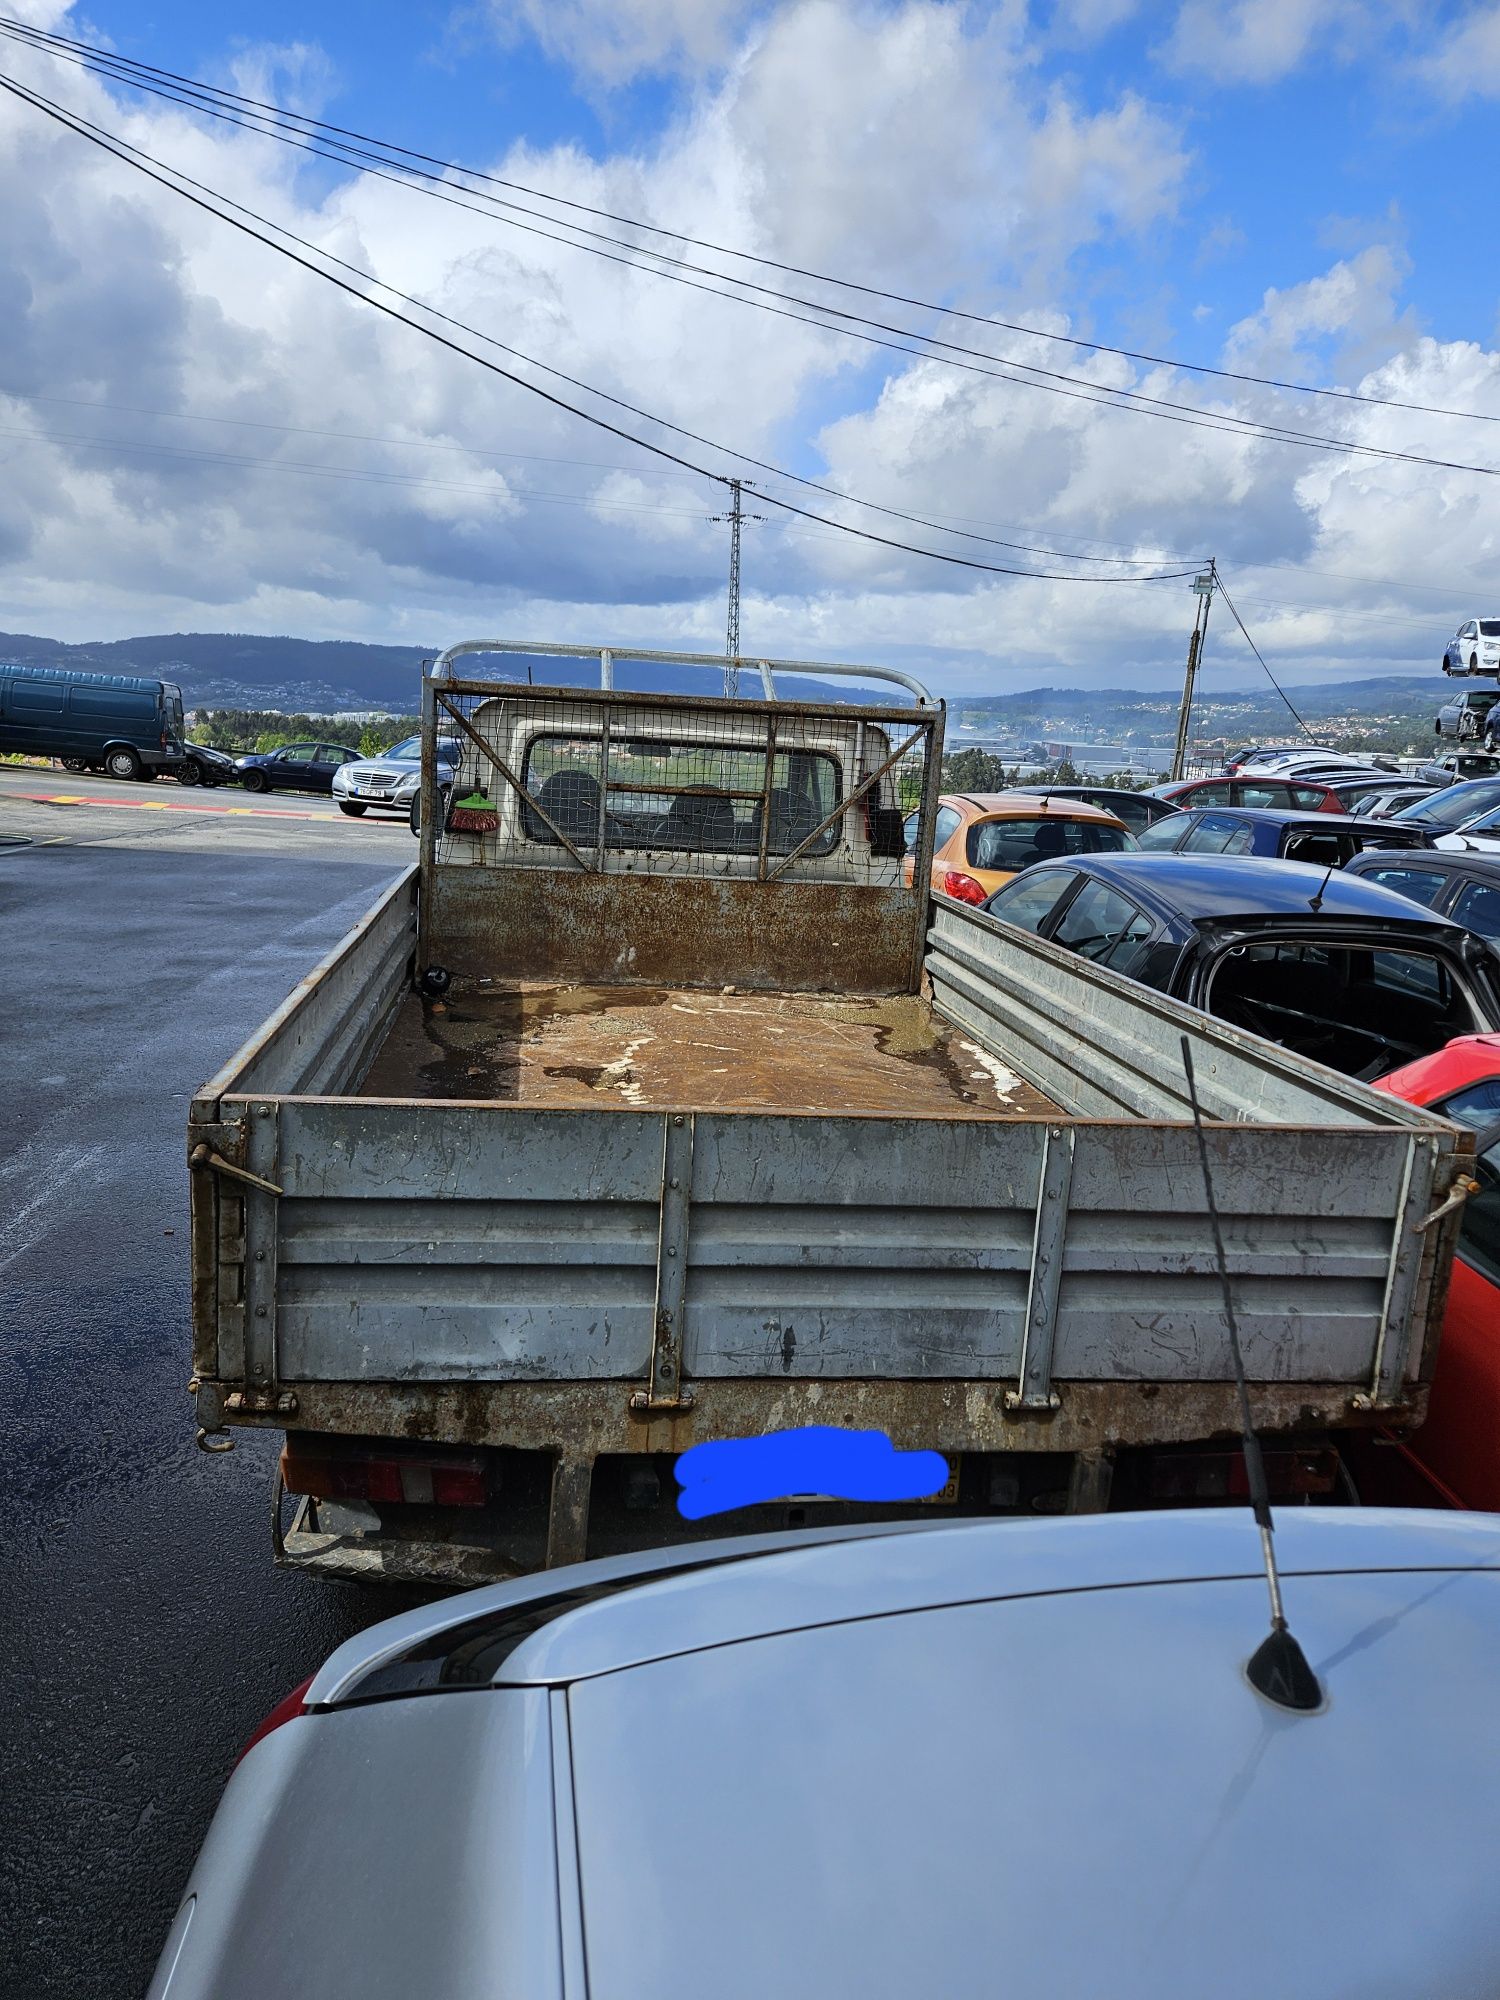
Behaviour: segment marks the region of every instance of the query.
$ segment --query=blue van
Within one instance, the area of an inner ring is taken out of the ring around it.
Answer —
[[[181,770],[184,756],[184,717],[180,687],[157,679],[83,671],[65,667],[0,663],[0,751],[56,758],[71,770],[105,771],[118,779],[138,779]]]

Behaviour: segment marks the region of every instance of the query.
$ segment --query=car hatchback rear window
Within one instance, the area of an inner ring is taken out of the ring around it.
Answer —
[[[1133,843],[1125,830],[1101,822],[1073,820],[1051,815],[976,822],[970,827],[967,839],[968,866],[989,871],[1018,871],[1040,861],[1081,854],[1123,851]]]

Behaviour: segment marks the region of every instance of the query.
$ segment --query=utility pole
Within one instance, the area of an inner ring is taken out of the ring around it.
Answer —
[[[748,482],[738,478],[728,480],[731,491],[731,507],[729,513],[708,517],[715,522],[728,521],[731,526],[724,694],[731,698],[737,695],[740,640],[741,527],[744,520],[764,520],[764,516],[744,514],[742,508],[742,489]]]
[[[1207,570],[1194,578],[1193,587],[1198,597],[1194,627],[1190,638],[1182,699],[1179,714],[1176,740],[1170,775],[1172,780],[1180,779],[1184,774],[1196,677],[1200,662],[1216,575],[1215,562],[1211,559]]]

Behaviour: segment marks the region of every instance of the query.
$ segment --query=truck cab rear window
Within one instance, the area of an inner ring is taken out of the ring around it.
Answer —
[[[767,800],[765,750],[750,744],[681,741],[662,738],[611,739],[604,802],[604,841],[612,849],[642,848],[757,855],[769,803],[768,855],[784,855],[798,848],[838,806],[842,794],[837,760],[822,752],[787,750],[775,754]],[[571,841],[595,844],[600,836],[600,743],[597,736],[534,736],[527,748],[521,781],[537,807],[522,803],[521,816],[526,837],[543,845],[560,845],[548,821]],[[838,842],[842,826],[836,817],[804,851],[810,856],[828,855]]]

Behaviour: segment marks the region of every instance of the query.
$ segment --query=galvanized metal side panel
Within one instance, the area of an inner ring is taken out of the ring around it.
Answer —
[[[215,1118],[224,1095],[332,1092],[355,1088],[378,1047],[406,984],[416,935],[417,867],[403,869],[370,911],[294,989],[278,1009],[195,1096],[190,1115],[195,1123]]]
[[[552,980],[583,984],[734,985],[763,990],[888,994],[912,989],[912,940],[922,901],[911,889],[785,879],[764,883],[744,878],[581,873],[578,869],[472,866],[434,868],[424,931],[428,955],[459,977]]]
[[[1190,1007],[976,910],[934,897],[924,966],[936,1008],[1076,1117],[1190,1118],[1180,1041],[1188,1035],[1204,1116],[1244,1124],[1373,1125],[1428,1130],[1444,1122]]]
[[[285,1381],[638,1379],[649,1365],[662,1187],[663,1114],[631,1111],[551,1111],[492,1105],[307,1102],[280,1101],[278,1157],[261,1167],[285,1189],[280,1202],[249,1201],[249,1227],[274,1225],[275,1355]],[[695,1377],[1013,1378],[1020,1368],[1045,1126],[1035,1123],[698,1113],[685,1241],[684,1375]],[[1365,1381],[1374,1367],[1409,1142],[1406,1132],[1209,1129],[1208,1137],[1249,1372],[1259,1380]],[[1178,1126],[1077,1126],[1051,1343],[1057,1379],[1221,1381],[1231,1370],[1192,1130]]]

